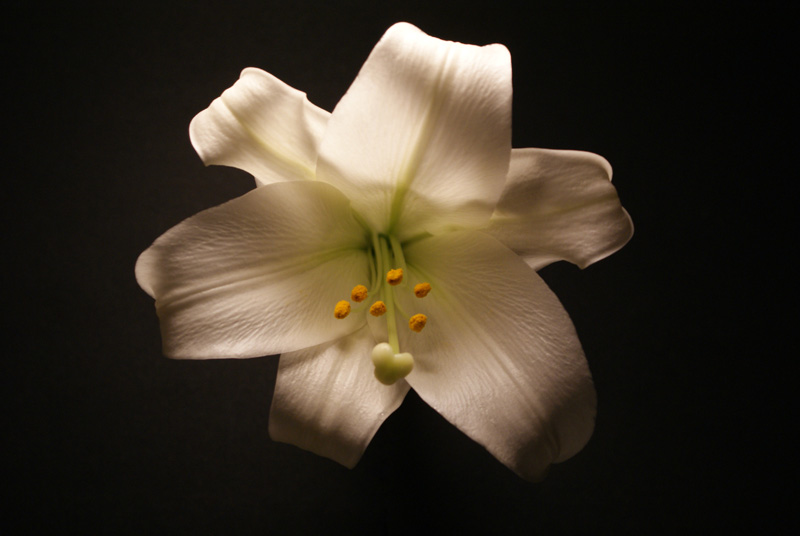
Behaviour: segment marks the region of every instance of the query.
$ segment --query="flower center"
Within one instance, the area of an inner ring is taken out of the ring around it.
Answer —
[[[404,275],[407,268],[400,243],[394,236],[372,234],[371,258],[372,278],[370,288],[359,283],[353,289],[350,297],[357,305],[353,306],[346,300],[339,301],[334,308],[334,315],[338,320],[348,316],[353,309],[357,312],[362,308],[358,304],[366,301],[370,294],[374,296],[382,295],[383,300],[374,301],[369,308],[369,313],[375,317],[385,317],[387,327],[388,341],[377,344],[373,349],[371,357],[375,368],[375,377],[383,384],[390,385],[407,376],[413,368],[414,363],[413,356],[406,352],[400,352],[397,323],[397,314],[401,315],[408,320],[408,328],[417,333],[421,332],[427,323],[427,315],[418,313],[408,317],[397,302],[395,292],[408,291],[408,283],[404,281]],[[413,292],[417,298],[424,298],[431,290],[431,285],[426,282],[415,284]],[[383,285],[384,279],[387,284]]]

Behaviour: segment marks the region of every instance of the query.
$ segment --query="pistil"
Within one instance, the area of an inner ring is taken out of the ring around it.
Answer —
[[[395,353],[399,353],[399,342],[396,324],[395,313],[394,292],[392,288],[387,287],[384,298],[386,305],[387,330],[389,343]],[[380,242],[381,248],[381,257],[383,261],[383,267],[391,266],[391,262],[388,244],[385,238]],[[387,281],[391,284],[389,276],[387,273]],[[400,280],[402,280],[402,272],[400,272]]]
[[[356,311],[360,310],[359,304],[365,301],[370,294],[377,296],[381,293],[384,278],[387,284],[383,293],[383,300],[377,300],[369,307],[369,313],[375,317],[386,316],[388,342],[382,342],[375,346],[372,353],[372,360],[375,367],[375,377],[382,383],[390,385],[407,376],[413,368],[414,360],[410,353],[401,353],[397,325],[397,312],[401,313],[408,321],[409,330],[420,333],[427,323],[427,316],[423,314],[415,314],[409,318],[396,300],[395,287],[407,287],[404,277],[407,270],[401,244],[394,236],[372,233],[371,270],[371,284],[369,289],[364,285],[358,284],[352,289],[350,299],[356,303]],[[352,310],[349,301],[341,300],[335,305],[334,316],[339,319],[347,317]],[[431,285],[426,282],[415,284],[414,293],[418,298],[424,298],[431,290]]]

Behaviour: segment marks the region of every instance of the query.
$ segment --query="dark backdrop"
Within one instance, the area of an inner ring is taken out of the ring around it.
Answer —
[[[133,2],[38,4],[5,12],[4,268],[5,326],[3,459],[7,463],[4,526],[10,535],[78,528],[90,533],[412,533],[429,526],[438,532],[515,533],[683,533],[727,527],[749,531],[779,524],[790,503],[789,470],[785,464],[797,415],[788,403],[793,384],[783,364],[794,358],[790,252],[796,249],[796,212],[788,185],[798,178],[788,159],[795,144],[796,91],[788,83],[798,64],[789,51],[789,10],[766,3],[685,6],[647,2],[619,5],[529,2],[522,12],[502,3],[426,2],[259,2]],[[308,94],[311,101],[331,111],[387,26],[405,19],[433,36],[476,44],[503,43],[511,50],[514,72],[514,145],[599,152],[613,164],[615,185],[637,228],[634,238],[621,252],[583,271],[564,263],[541,272],[574,319],[600,396],[597,429],[585,449],[538,484],[525,483],[410,393],[401,408],[386,421],[354,471],[268,438],[267,423],[278,358],[235,361],[176,362],[163,358],[153,301],[135,284],[135,259],[154,239],[182,219],[247,192],[253,185],[246,173],[226,168],[204,168],[187,139],[189,120],[236,80],[242,67],[258,66]]]

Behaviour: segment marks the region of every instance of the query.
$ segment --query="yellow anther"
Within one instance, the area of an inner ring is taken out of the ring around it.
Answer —
[[[353,289],[351,293],[351,299],[356,302],[362,302],[367,298],[368,294],[368,290],[365,286],[361,285],[356,285]]]
[[[342,300],[336,304],[334,312],[334,316],[338,319],[342,319],[346,318],[349,314],[351,309],[350,303],[344,300]]]
[[[387,309],[385,303],[382,301],[377,301],[372,304],[369,311],[371,315],[377,317],[382,315],[386,313]]]
[[[427,321],[427,316],[423,314],[416,314],[411,317],[409,321],[409,325],[410,329],[416,332],[421,332],[425,326]]]
[[[431,290],[431,285],[426,282],[415,285],[414,290],[416,297],[421,298],[426,297]]]
[[[402,267],[397,269],[393,269],[388,272],[386,278],[387,283],[394,286],[400,284],[403,279],[403,271]]]

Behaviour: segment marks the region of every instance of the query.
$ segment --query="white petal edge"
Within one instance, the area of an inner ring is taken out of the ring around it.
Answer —
[[[291,351],[315,345],[353,332],[366,322],[354,315],[340,321],[334,318],[333,310],[337,301],[348,298],[354,284],[368,280],[369,269],[364,232],[354,219],[347,199],[333,187],[313,180],[277,183],[256,189],[241,197],[193,216],[174,227],[159,238],[138,258],[135,275],[140,286],[154,298],[161,326],[164,353],[169,357],[190,359],[255,357]]]
[[[327,344],[281,355],[275,392],[270,410],[269,431],[273,440],[289,443],[331,459],[349,468],[354,467],[382,423],[402,402],[409,389],[408,385],[403,379],[391,386],[384,385],[375,380],[370,353],[376,342],[367,326],[352,335]]]
[[[611,183],[612,170],[608,162],[599,155],[587,152],[528,148],[513,150],[505,188],[496,208],[487,231],[524,258],[531,267],[537,270],[555,261],[566,260],[583,268],[614,253],[626,244],[633,235],[633,225],[630,217],[621,205],[615,188]]]
[[[305,93],[290,87],[272,75],[256,68],[244,69],[238,81],[192,120],[189,131],[192,144],[206,165],[224,165],[239,168],[252,174],[258,186],[280,181],[314,179],[318,146],[325,131],[330,114],[310,103]]]
[[[419,334],[406,330],[400,347],[414,355],[416,366],[406,380],[424,401],[522,477],[531,480],[541,480],[551,463],[562,461],[577,453],[589,439],[594,427],[596,397],[588,366],[571,320],[556,297],[537,274],[516,255],[491,237],[479,232],[458,232],[422,240],[405,248],[411,284],[424,280],[433,286],[431,293],[425,299],[408,298],[403,307],[428,315],[427,327]]]
[[[352,200],[354,207],[376,231],[394,233],[400,240],[424,232],[436,233],[459,227],[477,228],[485,225],[501,192],[507,171],[511,145],[511,65],[508,50],[499,43],[482,47],[439,40],[429,36],[410,24],[400,23],[391,27],[375,47],[353,83],[332,114],[319,154],[317,177],[334,185]]]

